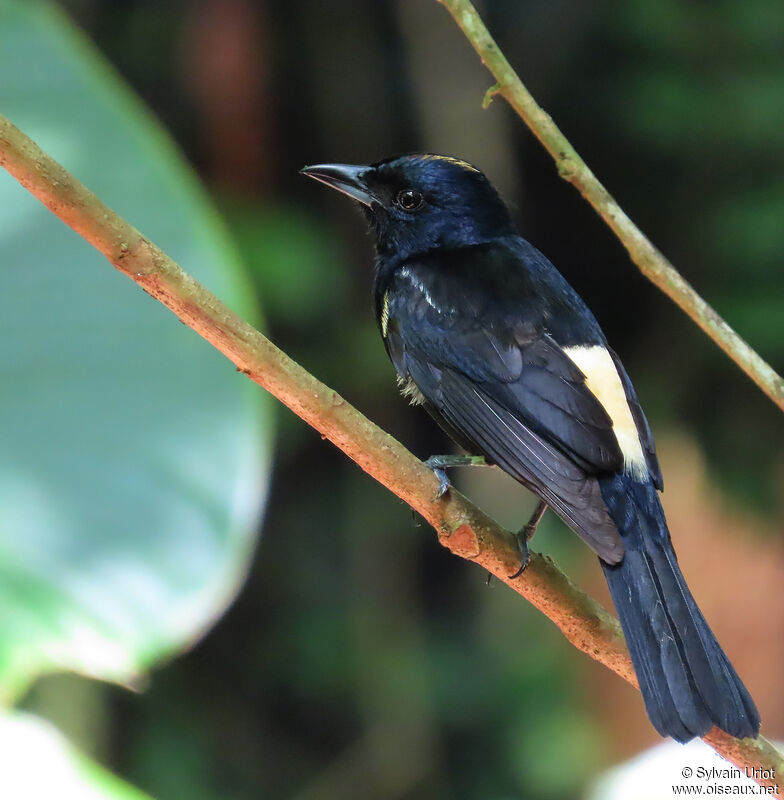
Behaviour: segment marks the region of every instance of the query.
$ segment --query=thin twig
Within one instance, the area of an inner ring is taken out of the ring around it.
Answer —
[[[535,554],[522,576],[513,580],[508,577],[519,567],[519,548],[515,538],[453,489],[443,499],[434,499],[439,485],[432,471],[331,389],[322,384],[191,277],[155,245],[114,212],[0,114],[0,164],[62,220],[103,254],[109,262],[167,307],[235,364],[239,370],[271,393],[342,450],[364,470],[416,510],[436,529],[440,543],[457,555],[479,564],[527,599],[555,623],[571,643],[636,686],[636,680],[618,623],[602,606],[581,591],[547,557]],[[705,740],[740,766],[751,766],[784,772],[784,758],[764,739],[735,740],[714,729]]]
[[[437,0],[446,7],[497,82],[485,95],[482,103],[485,108],[496,94],[502,95],[526,124],[554,159],[560,175],[575,186],[613,231],[641,272],[674,301],[780,408],[784,411],[784,379],[773,370],[692,287],[632,221],[591,171],[551,118],[535,101],[493,39],[470,0]]]

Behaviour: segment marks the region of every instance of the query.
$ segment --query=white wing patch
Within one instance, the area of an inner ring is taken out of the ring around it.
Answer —
[[[602,405],[613,423],[613,431],[624,459],[624,471],[639,481],[648,477],[648,469],[636,426],[618,373],[611,355],[605,347],[598,345],[564,348],[564,352],[586,376],[586,386]]]

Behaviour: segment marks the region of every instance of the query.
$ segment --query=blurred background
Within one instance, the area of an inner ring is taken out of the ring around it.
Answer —
[[[422,457],[451,449],[429,418],[400,399],[370,310],[371,248],[360,216],[344,200],[298,175],[304,164],[328,161],[364,163],[407,151],[453,154],[481,166],[511,204],[522,233],[549,256],[590,305],[632,376],[655,433],[665,477],[664,503],[683,570],[701,606],[761,710],[765,735],[784,737],[784,695],[779,670],[784,651],[784,503],[784,419],[774,406],[671,302],[640,276],[610,232],[571,186],[559,179],[549,157],[500,98],[481,111],[482,94],[493,82],[443,7],[433,0],[177,0],[62,0],[57,4],[86,35],[85,52],[94,47],[160,121],[206,188],[240,260],[231,282],[216,273],[207,283],[218,292],[229,281],[236,308],[262,308],[264,329],[278,346]],[[247,537],[230,569],[239,595],[221,616],[233,588],[223,588],[189,636],[142,661],[138,680],[97,671],[135,690],[59,672],[20,682],[16,705],[52,722],[84,753],[157,800],[500,798],[577,798],[601,771],[658,741],[634,689],[571,647],[544,617],[501,584],[488,586],[479,568],[450,556],[410,511],[286,409],[267,404],[262,425],[235,434],[237,448],[273,448],[264,521],[256,524],[263,480],[258,474],[244,516]],[[702,294],[780,373],[784,366],[784,8],[778,0],[679,2],[672,0],[488,0],[479,7],[502,49],[536,97],[627,212]],[[507,527],[518,528],[534,505],[530,495],[493,469],[453,474],[457,486]],[[550,514],[533,542],[592,595],[610,603],[595,557]],[[122,154],[116,138],[104,136],[100,166],[105,173]],[[181,531],[169,555],[189,559],[190,537]],[[41,86],[61,80],[56,70],[40,71]],[[182,404],[203,391],[197,373]],[[117,278],[120,306],[134,290]],[[61,115],[78,121],[80,107],[66,103]],[[36,74],[34,50],[17,55]],[[132,187],[142,201],[155,193],[142,184]],[[120,212],[128,190],[114,181]],[[241,403],[259,404],[261,391],[249,391]],[[146,233],[144,215],[125,215]],[[191,270],[187,251],[171,253]],[[107,69],[90,57],[85,70]],[[49,27],[69,24],[57,14]]]

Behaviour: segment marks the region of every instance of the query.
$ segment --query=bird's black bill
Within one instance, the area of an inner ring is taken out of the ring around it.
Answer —
[[[320,164],[302,168],[300,173],[312,178],[340,191],[363,204],[369,206],[374,199],[368,190],[363,177],[368,168],[364,166],[340,164]]]

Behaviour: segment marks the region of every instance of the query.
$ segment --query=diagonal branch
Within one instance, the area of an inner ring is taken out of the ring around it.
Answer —
[[[176,314],[184,322],[232,361],[242,371],[342,450],[364,470],[418,512],[436,529],[440,543],[457,555],[477,563],[525,597],[554,622],[573,645],[635,685],[636,681],[618,622],[594,600],[579,590],[547,557],[535,554],[523,575],[513,581],[508,577],[519,566],[519,551],[515,538],[453,489],[444,499],[436,500],[437,481],[432,472],[401,445],[291,359],[189,275],[155,245],[105,205],[97,197],[0,114],[0,164],[63,221],[101,252],[110,263]],[[784,771],[784,759],[767,740],[736,740],[715,729],[705,738],[722,754],[739,765]]]
[[[588,167],[548,114],[537,104],[493,39],[470,0],[438,0],[446,7],[497,82],[486,94],[482,104],[486,106],[497,93],[504,97],[554,159],[560,175],[574,185],[613,231],[642,273],[674,301],[780,408],[784,411],[784,379],[773,370],[692,287],[626,214]]]

